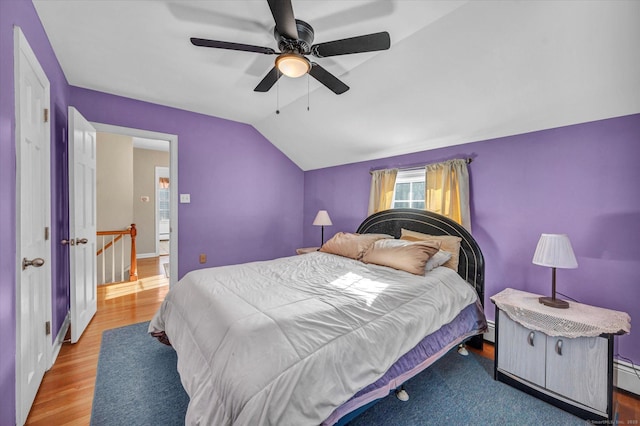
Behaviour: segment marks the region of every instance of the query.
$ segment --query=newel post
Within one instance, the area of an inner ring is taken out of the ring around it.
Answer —
[[[136,241],[137,230],[135,224],[131,224],[130,232],[131,240],[131,263],[129,281],[137,281],[138,278],[137,269]]]

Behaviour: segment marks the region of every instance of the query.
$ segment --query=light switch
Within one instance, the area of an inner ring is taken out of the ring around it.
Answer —
[[[180,203],[190,203],[190,194],[180,194]]]

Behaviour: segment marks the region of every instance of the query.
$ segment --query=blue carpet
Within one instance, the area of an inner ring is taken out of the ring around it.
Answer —
[[[176,367],[177,357],[173,348],[162,344],[147,334],[148,322],[105,331],[102,337],[92,411],[91,426],[118,426],[129,425],[134,426],[183,425],[189,399],[181,384]]]
[[[558,408],[503,383],[493,380],[493,361],[471,353],[467,357],[463,357],[453,350],[427,369],[405,383],[405,387],[410,397],[409,402],[401,402],[393,395],[386,397],[349,423],[348,426],[441,425],[559,425],[584,425],[590,423]]]
[[[405,386],[410,396],[409,402],[401,402],[393,396],[386,397],[349,423],[350,426],[412,426],[453,424],[512,425],[585,425],[585,421],[502,383],[493,380],[493,361],[471,354],[465,358],[452,351],[422,373],[407,382]],[[177,356],[172,348],[161,344],[147,334],[148,323],[142,323],[103,332],[91,419],[92,426],[131,425],[183,425],[189,398],[182,387],[176,368]]]

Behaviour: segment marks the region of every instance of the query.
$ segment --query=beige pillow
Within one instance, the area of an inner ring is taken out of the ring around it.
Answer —
[[[398,245],[399,240],[378,240],[371,247],[364,255],[362,259],[363,263],[370,263],[385,266],[419,275],[424,275],[425,271],[425,266],[429,258],[438,252],[441,243],[432,241],[404,242]]]
[[[384,234],[362,234],[338,232],[321,247],[319,251],[338,255],[358,260],[360,260],[368,249],[378,240],[383,239],[390,239],[394,237]]]
[[[447,261],[451,259],[452,255],[453,254],[449,252],[441,249],[439,251],[429,258],[425,266],[425,273],[429,272],[437,267],[444,265]],[[398,239],[385,239],[383,240],[379,240],[374,243],[374,247],[393,247],[404,246],[416,243],[411,241]],[[440,244],[440,241],[433,241],[439,244]]]
[[[457,272],[458,270],[459,257],[461,238],[459,237],[447,235],[431,235],[409,230],[402,228],[400,240],[415,241],[439,241],[441,244],[441,249],[450,252],[452,255],[450,259],[442,265],[451,269]]]

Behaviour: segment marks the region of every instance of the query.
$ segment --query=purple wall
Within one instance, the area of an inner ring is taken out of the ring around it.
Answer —
[[[68,228],[68,215],[64,194],[57,194],[56,188],[66,187],[66,171],[56,166],[66,152],[66,128],[69,87],[31,1],[23,0],[0,0],[0,100],[0,201],[0,268],[0,364],[0,425],[15,425],[15,313],[15,292],[16,232],[15,203],[16,195],[15,138],[14,47],[13,25],[21,28],[44,70],[51,85],[51,108],[52,216],[52,242],[58,241]],[[53,255],[52,264],[52,278],[53,330],[58,331],[67,313],[69,281],[67,255],[58,245],[52,244]]]
[[[89,121],[178,135],[178,178],[179,192],[191,194],[191,204],[179,204],[178,214],[179,226],[179,277],[193,269],[294,255],[301,242],[304,173],[251,126],[213,117],[78,88],[71,87],[71,102]],[[209,261],[204,266],[198,263],[199,253],[206,253]]]
[[[452,158],[474,157],[470,165],[472,230],[482,249],[486,260],[486,304],[488,317],[493,319],[494,313],[489,297],[507,287],[545,294],[550,293],[551,275],[549,269],[531,264],[536,245],[541,233],[568,233],[579,264],[578,270],[557,270],[557,290],[584,303],[628,312],[635,321],[639,320],[640,287],[637,272],[640,268],[640,199],[638,187],[640,183],[640,168],[637,163],[640,156],[640,114],[518,135],[383,159],[305,172],[304,245],[318,245],[319,230],[311,224],[318,209],[327,209],[335,225],[325,229],[327,238],[339,231],[354,231],[367,213],[370,182],[369,170],[430,163]],[[638,332],[618,338],[620,354],[640,363],[640,338]]]
[[[15,135],[13,50],[13,25],[20,25],[51,82],[52,242],[68,237],[67,107],[74,104],[90,121],[179,135],[179,193],[191,193],[191,204],[179,204],[179,277],[192,269],[293,255],[301,243],[304,173],[251,126],[243,124],[69,86],[30,0],[1,0],[0,5],[0,94],[0,225],[3,237],[0,241],[0,384],[0,425],[15,425],[15,258],[15,208]],[[58,332],[68,311],[69,299],[68,250],[54,242],[52,246],[52,283],[53,336]],[[198,264],[198,254],[205,252],[209,261],[204,265]]]
[[[52,242],[68,236],[67,151],[67,105],[75,105],[90,121],[179,135],[179,193],[191,193],[191,204],[179,204],[179,277],[192,269],[292,255],[297,247],[318,245],[320,230],[310,224],[318,209],[327,209],[335,225],[326,229],[328,237],[339,230],[353,231],[366,215],[371,169],[435,162],[456,157],[474,156],[475,161],[470,165],[473,231],[485,253],[488,317],[494,318],[488,297],[507,286],[547,294],[550,286],[549,270],[530,264],[540,232],[569,233],[579,262],[579,269],[558,271],[558,290],[583,302],[629,312],[634,320],[640,294],[635,273],[640,263],[640,255],[635,246],[640,239],[640,199],[635,184],[640,181],[640,168],[635,163],[640,153],[640,114],[367,162],[303,172],[254,129],[247,125],[69,86],[30,0],[0,0],[0,196],[0,338],[0,425],[15,425],[15,212],[15,142],[13,25],[21,27],[51,82],[52,158]],[[59,329],[69,308],[68,251],[53,243],[53,310],[54,336]],[[632,335],[619,338],[619,353],[640,362],[640,339]],[[197,255],[203,252],[208,254],[208,263],[200,266]]]

